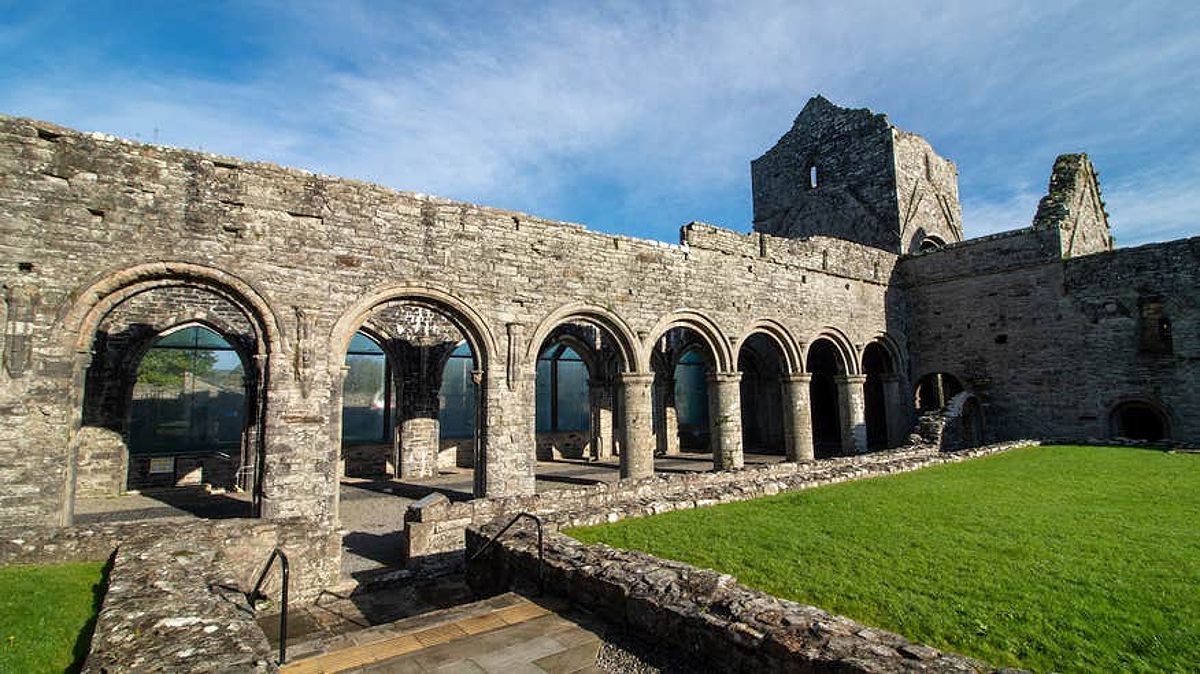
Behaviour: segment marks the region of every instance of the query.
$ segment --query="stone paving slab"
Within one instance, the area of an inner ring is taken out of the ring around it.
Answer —
[[[287,674],[313,674],[339,672],[529,672],[539,674],[568,674],[581,671],[592,671],[601,643],[595,632],[556,612],[565,609],[565,605],[535,603],[511,592],[481,601],[417,617],[327,641],[323,651],[310,657],[296,658],[281,669]]]

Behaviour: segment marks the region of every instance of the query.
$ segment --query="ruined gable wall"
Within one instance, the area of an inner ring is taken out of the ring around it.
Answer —
[[[958,195],[958,172],[953,162],[937,155],[928,142],[921,136],[892,128],[897,199],[900,216],[900,230],[899,239],[902,252],[917,252],[925,236],[937,236],[944,244],[963,240],[961,208]]]
[[[338,400],[342,353],[335,353],[334,324],[367,296],[383,288],[406,285],[448,292],[478,312],[495,342],[486,382],[490,428],[489,478],[496,490],[527,488],[533,452],[533,362],[523,360],[535,328],[553,310],[571,302],[604,306],[622,318],[648,351],[654,326],[671,311],[686,308],[704,312],[730,340],[756,319],[777,319],[802,343],[830,325],[861,346],[879,333],[903,331],[901,307],[886,287],[896,257],[835,240],[784,241],[696,226],[683,246],[598,234],[573,225],[261,164],[83,134],[27,120],[0,118],[0,282],[17,291],[5,311],[9,331],[29,335],[27,351],[11,336],[5,338],[6,364],[17,364],[28,351],[28,369],[8,368],[0,375],[0,450],[0,522],[59,521],[69,502],[71,455],[66,445],[78,383],[72,381],[77,355],[65,319],[86,288],[123,270],[158,261],[184,262],[220,270],[257,292],[269,307],[268,325],[278,332],[279,349],[263,359],[267,371],[265,424],[267,477],[264,511],[268,516],[332,520],[336,512]],[[511,389],[508,376],[510,354],[519,360]]]
[[[1067,258],[1112,250],[1114,244],[1100,191],[1097,172],[1086,154],[1066,154],[1058,156],[1053,167],[1047,195],[1040,200],[1033,224],[1034,229],[1047,229],[1057,231],[1061,241],[1060,246],[1062,257]]]
[[[1173,439],[1200,443],[1200,275],[1200,238],[1114,251],[1063,261],[1057,256],[1057,231],[1028,229],[959,244],[940,251],[902,259],[898,269],[909,301],[909,345],[913,382],[928,372],[951,372],[982,397],[988,433],[993,438],[1036,437],[1107,438],[1111,410],[1119,401],[1135,399],[1154,401],[1169,412]],[[1172,354],[1145,353],[1140,343],[1139,306],[1147,297],[1160,298],[1173,325],[1175,337]]]

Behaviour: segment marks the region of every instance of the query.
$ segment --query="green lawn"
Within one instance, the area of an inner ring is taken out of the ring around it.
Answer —
[[[584,542],[603,542],[730,573],[749,586],[897,632],[919,642],[978,657],[995,665],[1062,671],[1195,671],[1200,665],[1200,456],[1130,448],[1058,446],[1025,448],[977,460],[716,507],[671,513],[567,532]]]
[[[50,565],[17,565],[0,567],[0,672],[29,673],[78,671],[87,654],[96,615],[99,609],[105,586],[105,564],[97,562]]]

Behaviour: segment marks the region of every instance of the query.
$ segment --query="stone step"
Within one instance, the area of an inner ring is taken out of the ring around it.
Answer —
[[[445,668],[456,671],[513,672],[521,671],[566,674],[594,671],[601,642],[594,632],[559,614],[551,607],[532,602],[516,594],[508,593],[489,599],[431,613],[327,639],[303,652],[296,652],[282,670],[286,674],[314,674],[326,672],[417,672]]]

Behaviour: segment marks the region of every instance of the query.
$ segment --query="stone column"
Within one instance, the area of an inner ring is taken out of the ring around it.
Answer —
[[[589,387],[589,399],[592,410],[592,441],[591,456],[598,460],[604,460],[613,456],[613,396],[611,384],[606,383],[601,384],[594,384]]]
[[[652,389],[654,377],[653,373],[623,373],[619,374],[623,416],[622,439],[622,449],[620,457],[620,478],[636,479],[651,476],[654,472],[654,453],[655,443],[652,427]]]
[[[883,404],[886,416],[887,444],[889,448],[904,445],[909,431],[908,414],[908,406],[904,403],[907,398],[903,393],[900,375],[896,374],[881,374],[883,397]]]
[[[735,470],[743,468],[744,462],[741,421],[740,388],[741,372],[718,372],[709,375],[709,399],[711,434],[710,434],[715,470]]]
[[[834,379],[838,389],[839,415],[842,426],[841,431],[842,451],[847,454],[861,454],[867,451],[865,415],[864,387],[866,379],[865,375],[836,375]]]
[[[810,461],[814,459],[810,396],[811,375],[807,374],[784,375],[783,384],[785,395],[784,424],[787,459],[795,462]]]
[[[512,388],[501,382],[492,371],[485,378],[485,390],[481,398],[487,405],[480,413],[484,423],[480,438],[483,466],[476,465],[476,497],[503,497],[531,495],[535,493],[535,421],[534,378],[533,373],[518,372]]]

